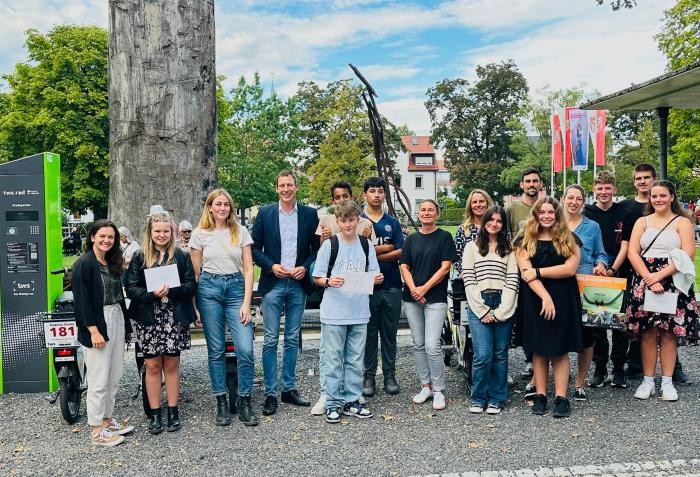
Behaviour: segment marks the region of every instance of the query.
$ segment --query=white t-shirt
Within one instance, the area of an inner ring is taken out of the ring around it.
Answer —
[[[321,322],[325,324],[342,325],[365,324],[370,321],[369,294],[347,293],[341,288],[325,288],[320,308],[320,314]],[[379,273],[379,267],[374,249],[371,245],[366,259],[359,237],[352,243],[347,243],[339,235],[339,246],[337,258],[333,267],[331,276],[342,276],[345,271],[363,271]],[[318,252],[313,274],[314,277],[326,277],[328,265],[330,258],[331,240],[325,240]],[[369,265],[366,271],[365,268],[367,257]]]
[[[238,228],[240,246],[236,247],[231,244],[229,229],[202,230],[198,227],[193,231],[189,243],[190,250],[202,250],[202,270],[213,274],[224,275],[242,272],[243,267],[242,254],[242,247],[252,246],[253,240],[249,232],[246,228],[239,225]],[[222,244],[228,247],[228,252],[222,248]],[[233,256],[234,260],[229,256]]]

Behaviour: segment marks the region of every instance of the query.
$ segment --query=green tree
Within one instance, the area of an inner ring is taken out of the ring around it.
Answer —
[[[613,10],[618,10],[622,8],[630,9],[636,6],[636,0],[610,0],[610,4]],[[596,0],[598,5],[602,5],[607,0]]]
[[[277,197],[274,188],[276,175],[280,170],[293,168],[293,160],[302,145],[299,135],[295,104],[293,100],[282,100],[274,91],[266,95],[257,72],[250,84],[244,77],[240,78],[237,85],[226,96],[221,85],[222,77],[217,88],[219,158],[219,181],[231,194],[237,207],[245,209],[258,204],[274,201]]]
[[[609,165],[615,174],[617,184],[618,194],[627,197],[632,197],[636,195],[636,191],[633,185],[633,171],[635,166],[641,163],[648,163],[653,165],[658,171],[659,153],[659,146],[658,127],[653,119],[648,118],[640,122],[637,132],[633,134],[630,141],[625,141],[616,153],[610,157]]]
[[[669,116],[669,141],[671,145],[669,153],[669,175],[677,173],[680,194],[687,197],[700,195],[700,111],[672,109]],[[669,70],[679,69],[700,62],[700,3],[696,0],[678,0],[674,6],[665,11],[664,27],[656,39],[661,50],[667,58]]]
[[[97,26],[60,25],[45,34],[32,30],[27,30],[25,44],[28,54],[27,61],[16,65],[13,73],[3,76],[10,88],[0,101],[0,110],[4,110],[0,118],[0,161],[6,161],[45,151],[57,152],[61,157],[62,205],[70,210],[84,211],[88,208],[92,209],[97,217],[106,217],[108,193],[109,135],[107,87],[107,31]]]
[[[346,180],[356,188],[360,187],[366,178],[377,173],[376,162],[367,110],[362,100],[362,88],[350,80],[341,80],[330,83],[324,88],[312,82],[301,82],[295,96],[304,151],[301,161],[303,168],[312,179],[309,184],[308,192],[310,201],[320,204],[330,204],[330,186],[337,180]],[[383,117],[382,122],[385,131],[384,142],[392,168],[394,159],[402,146],[400,136],[412,133],[406,126],[397,127]]]
[[[513,134],[518,127],[517,120],[527,103],[528,85],[512,59],[498,64],[491,64],[476,67],[477,81],[472,85],[462,78],[442,80],[427,91],[428,99],[425,104],[432,122],[432,144],[444,147],[446,164],[453,178],[463,191],[479,187],[491,192],[495,191],[501,194],[505,191],[499,179],[503,169],[513,164],[516,158],[510,147]]]

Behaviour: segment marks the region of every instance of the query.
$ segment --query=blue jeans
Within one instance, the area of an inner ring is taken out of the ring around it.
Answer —
[[[482,323],[478,317],[469,308],[468,318],[474,353],[473,359],[471,400],[472,404],[484,407],[488,404],[502,406],[507,397],[508,389],[507,379],[508,369],[508,352],[511,338],[512,318],[504,322]],[[497,308],[501,301],[501,291],[482,292],[482,297],[486,305],[492,308]]]
[[[241,273],[225,275],[220,275],[202,272],[199,282],[196,296],[197,306],[201,316],[207,347],[209,372],[214,396],[223,395],[228,392],[226,376],[225,341],[225,328],[227,324],[232,334],[237,356],[238,382],[238,394],[245,397],[252,393],[254,370],[254,360],[253,343],[254,335],[252,321],[245,325],[240,322],[240,310],[244,297],[244,279]]]
[[[306,295],[299,281],[291,279],[284,279],[278,281],[273,288],[262,297],[264,333],[264,340],[262,356],[265,391],[265,396],[277,396],[277,348],[279,340],[280,323],[282,310],[285,310],[284,343],[281,379],[283,392],[295,389],[295,376],[301,326],[306,300]]]
[[[342,325],[322,324],[321,329],[322,341],[324,349],[325,392],[327,396],[326,409],[338,408],[347,403],[358,401],[361,395],[362,389],[364,351],[367,333],[367,324]]]

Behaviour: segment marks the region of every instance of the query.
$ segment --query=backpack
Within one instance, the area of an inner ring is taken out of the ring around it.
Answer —
[[[339,252],[339,240],[337,235],[332,235],[330,239],[331,244],[331,248],[326,278],[330,278],[334,266]],[[363,250],[365,254],[366,262],[365,267],[365,271],[367,271],[369,264],[369,240],[364,236],[358,235]],[[318,287],[318,293],[321,298],[326,288],[324,287]]]

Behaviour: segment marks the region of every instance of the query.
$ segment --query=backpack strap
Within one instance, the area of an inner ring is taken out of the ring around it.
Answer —
[[[335,264],[339,250],[339,238],[335,234],[330,237],[331,249],[326,278],[330,278],[331,276],[332,270]]]
[[[369,243],[368,239],[364,235],[360,235],[359,237],[363,251],[364,251],[366,259],[365,267],[364,271],[367,272],[369,265]]]
[[[339,249],[339,240],[337,235],[332,235],[330,239],[331,243],[331,248],[327,272],[326,278],[330,278],[332,270],[334,266],[338,255]],[[367,271],[369,264],[369,241],[366,237],[359,235],[360,242],[366,258],[365,267],[365,271]]]

